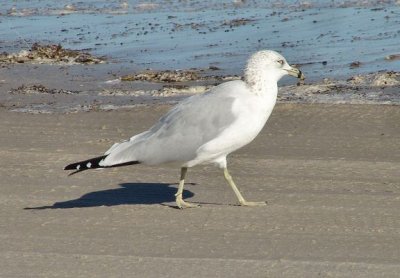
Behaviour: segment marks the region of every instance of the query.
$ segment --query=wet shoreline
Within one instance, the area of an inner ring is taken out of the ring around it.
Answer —
[[[190,95],[202,93],[219,84],[227,81],[242,78],[238,76],[217,76],[213,70],[164,71],[145,71],[128,75],[110,74],[108,65],[80,65],[66,66],[23,64],[15,64],[0,69],[2,73],[0,101],[2,107],[11,111],[35,113],[71,113],[83,111],[112,110],[144,105],[174,103]],[[294,79],[286,78],[293,84],[279,85],[278,103],[312,103],[335,104],[375,104],[400,105],[400,72],[383,72],[364,75],[357,75],[344,80],[327,79],[317,82],[310,82],[306,79],[304,84],[296,84]],[[99,67],[104,67],[102,71],[98,71]]]
[[[1,11],[0,30],[4,35],[0,44],[0,51],[10,55],[21,53],[31,55],[28,50],[35,44],[59,46],[66,50],[79,51],[86,54],[78,58],[78,63],[64,58],[60,61],[26,58],[13,61],[0,61],[0,105],[11,110],[38,113],[84,111],[94,109],[115,108],[152,103],[174,102],[189,95],[202,92],[220,83],[241,77],[243,67],[249,55],[259,49],[273,49],[282,53],[290,63],[299,66],[306,75],[306,85],[296,86],[296,81],[285,77],[280,83],[280,102],[319,103],[351,103],[400,104],[400,53],[398,48],[400,15],[400,6],[394,1],[348,1],[344,4],[327,4],[321,0],[301,3],[297,1],[271,2],[218,1],[209,3],[195,2],[183,5],[173,0],[168,7],[160,1],[155,1],[150,4],[139,4],[128,1],[72,1],[68,4],[50,5],[48,1],[21,1],[16,3],[4,5]],[[93,65],[83,63],[79,61],[94,61]]]

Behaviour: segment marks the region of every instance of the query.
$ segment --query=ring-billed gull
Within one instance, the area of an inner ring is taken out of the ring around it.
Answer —
[[[245,200],[230,175],[227,166],[227,155],[251,142],[259,133],[268,119],[275,105],[278,91],[277,83],[284,75],[290,75],[303,79],[304,77],[300,70],[288,64],[284,57],[275,51],[263,50],[257,52],[250,57],[244,72],[244,80],[238,80],[226,82],[215,87],[203,94],[190,97],[175,106],[152,127],[148,130],[120,143],[116,143],[102,156],[71,164],[65,167],[65,170],[77,170],[74,173],[89,169],[114,167],[137,164],[155,165],[169,163],[178,163],[181,168],[181,175],[176,197],[176,203],[179,208],[198,206],[187,202],[182,199],[185,178],[188,168],[205,163],[213,163],[223,169],[224,176],[236,195],[241,205],[250,206],[265,205],[265,202],[250,202]]]

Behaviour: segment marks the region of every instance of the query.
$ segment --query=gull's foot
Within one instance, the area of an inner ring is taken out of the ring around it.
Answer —
[[[245,201],[241,201],[240,204],[242,206],[266,206],[267,204],[267,202],[257,202]]]
[[[177,196],[176,199],[176,203],[178,208],[182,209],[187,208],[192,208],[199,207],[199,205],[190,203],[189,202],[185,202],[182,198],[182,196]]]

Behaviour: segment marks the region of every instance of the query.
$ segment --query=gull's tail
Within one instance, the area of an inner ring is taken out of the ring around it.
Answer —
[[[89,169],[108,168],[124,166],[138,164],[141,162],[137,161],[132,161],[106,166],[102,166],[101,167],[100,162],[104,160],[108,155],[105,155],[101,156],[82,161],[70,164],[65,167],[64,170],[76,170],[70,174],[68,175],[72,175]]]

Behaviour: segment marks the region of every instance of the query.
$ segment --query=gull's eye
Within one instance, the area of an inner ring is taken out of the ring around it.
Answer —
[[[277,62],[281,65],[285,64],[284,63],[284,60],[278,60]]]

